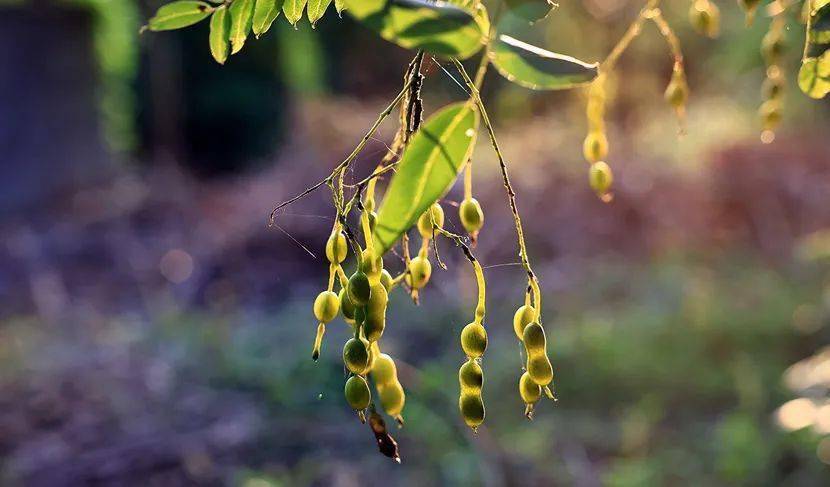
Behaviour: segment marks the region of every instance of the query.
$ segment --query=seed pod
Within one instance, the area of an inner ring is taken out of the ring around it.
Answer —
[[[761,53],[766,62],[767,65],[775,65],[780,63],[783,54],[785,50],[785,46],[781,29],[771,28],[765,35],[761,44]]]
[[[673,71],[671,79],[664,93],[664,98],[671,106],[677,110],[681,109],[685,106],[688,99],[689,90],[683,70],[676,67]]]
[[[459,381],[462,393],[469,392],[477,392],[481,390],[483,386],[483,372],[479,364],[474,360],[471,359],[462,364],[459,370]]]
[[[474,198],[469,198],[464,200],[463,200],[459,207],[459,217],[462,224],[466,231],[470,234],[476,234],[483,226],[484,218],[483,211],[478,201]]]
[[[347,256],[348,248],[346,238],[343,233],[338,231],[330,236],[326,244],[325,250],[327,258],[331,263],[339,264],[343,262]]]
[[[459,399],[459,408],[465,423],[475,431],[483,422],[485,417],[485,408],[480,394],[470,393],[463,393]]]
[[[377,356],[373,367],[371,373],[374,380],[378,385],[386,385],[397,381],[397,373],[396,366],[393,359],[388,354],[382,353]]]
[[[358,375],[352,375],[346,382],[344,389],[344,394],[349,405],[356,411],[361,411],[368,407],[371,401],[371,393],[365,379]]]
[[[405,404],[405,393],[403,388],[396,379],[394,382],[382,385],[378,385],[378,393],[380,397],[380,401],[384,411],[391,416],[395,417],[399,416],[403,409]]]
[[[760,3],[760,0],[738,0],[739,4],[746,14],[747,25],[751,24],[754,17],[755,11]]]
[[[540,385],[534,382],[531,378],[528,372],[524,372],[520,378],[519,383],[519,389],[522,400],[528,405],[533,405],[541,399],[542,390]]]
[[[487,334],[485,328],[479,323],[474,322],[465,326],[461,333],[461,345],[464,352],[469,358],[477,358],[483,355],[487,346]]]
[[[528,359],[527,366],[527,371],[530,377],[533,381],[541,386],[547,386],[553,379],[553,373],[552,366],[546,355],[542,354],[539,354]]]
[[[609,166],[603,161],[599,161],[591,164],[589,171],[589,184],[598,196],[602,196],[608,193],[613,182],[613,174]]]
[[[523,341],[526,349],[529,355],[540,353],[545,353],[546,347],[546,339],[543,327],[537,322],[533,322],[526,326],[523,332]]]
[[[690,23],[699,34],[712,38],[718,37],[720,26],[720,15],[719,8],[714,4],[708,0],[695,0],[690,8],[689,13]]]
[[[345,321],[350,324],[354,324],[355,320],[355,312],[356,310],[354,305],[349,298],[345,288],[344,288],[339,291],[338,298],[340,302],[340,309],[343,315]]]
[[[370,301],[371,288],[368,277],[365,273],[358,271],[351,276],[348,282],[347,291],[350,299],[355,306],[364,306]]]
[[[777,100],[769,100],[764,102],[759,109],[758,113],[763,130],[773,131],[779,124],[782,118],[782,114],[780,104]]]
[[[343,349],[343,361],[349,371],[355,374],[365,374],[369,363],[369,343],[362,339],[351,338],[346,343]]]
[[[444,212],[439,202],[436,202],[426,211],[419,217],[417,224],[418,230],[422,237],[428,239],[433,237],[433,223],[438,228],[443,228],[444,220]]]
[[[363,328],[366,338],[371,342],[377,341],[381,336],[385,328],[386,308],[387,308],[388,296],[386,291],[382,284],[378,283],[371,286],[371,295],[366,308],[366,316]]]
[[[514,331],[518,339],[521,341],[523,340],[523,334],[526,326],[534,320],[535,318],[536,311],[534,307],[529,305],[523,305],[516,310],[513,320]]]
[[[417,256],[411,260],[409,266],[409,273],[406,277],[406,282],[414,289],[421,289],[426,285],[430,278],[432,269],[431,268],[431,263],[425,257]]]
[[[380,282],[386,290],[388,294],[389,290],[390,291],[394,281],[390,273],[386,269],[382,269],[380,276]]]
[[[362,256],[360,268],[361,272],[367,275],[371,282],[378,282],[383,268],[383,261],[381,256],[375,256],[369,253],[368,249],[362,252]]]
[[[369,225],[370,231],[374,232],[375,227],[376,225],[377,217],[377,213],[374,211],[370,211],[368,215]]]
[[[764,81],[762,85],[762,95],[764,99],[769,100],[778,99],[783,93],[785,86],[783,76],[779,75],[768,76]]]
[[[366,314],[365,311],[365,306],[361,306],[359,307],[355,307],[355,311],[354,315],[355,317],[355,322],[360,324],[364,323]]]
[[[322,323],[328,323],[336,317],[339,311],[339,302],[338,295],[331,291],[323,291],[316,298],[313,305],[313,310],[315,318]]]
[[[604,132],[600,130],[591,130],[586,137],[583,144],[583,155],[587,161],[593,163],[605,159],[608,153],[608,143],[607,138]]]

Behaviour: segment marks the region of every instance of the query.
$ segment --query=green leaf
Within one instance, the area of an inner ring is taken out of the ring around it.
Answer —
[[[306,6],[307,0],[285,0],[283,11],[289,23],[293,25],[302,18],[303,12],[304,7]]]
[[[342,13],[342,11],[346,9],[346,0],[334,0],[335,8],[338,14]]]
[[[229,35],[231,23],[230,15],[228,13],[226,5],[221,5],[215,11],[211,18],[210,24],[209,43],[211,54],[218,63],[223,64],[227,59],[229,51]]]
[[[167,4],[159,8],[154,16],[148,21],[148,28],[153,31],[160,31],[178,29],[192,25],[208,17],[213,12],[214,7],[205,2],[190,0],[182,0]]]
[[[269,30],[273,22],[279,15],[283,7],[283,0],[256,0],[254,10],[252,24],[252,28],[254,35],[258,38],[263,34]]]
[[[436,201],[447,193],[461,170],[472,154],[477,132],[479,117],[475,107],[468,102],[462,102],[449,105],[430,117],[414,135],[403,154],[380,206],[374,233],[375,250],[381,255],[388,251],[404,232],[413,226],[420,215]]]
[[[230,6],[231,24],[229,37],[231,45],[231,54],[235,54],[241,50],[252,27],[252,23],[254,0],[235,0]]]
[[[492,45],[490,53],[490,59],[501,75],[515,83],[528,88],[542,90],[552,90],[569,88],[592,81],[598,75],[598,64],[589,64],[569,56],[554,53],[520,41],[510,36],[502,34],[497,39]]]
[[[307,14],[310,21],[313,27],[319,19],[322,18],[326,10],[329,6],[332,0],[308,0],[307,9]]]
[[[530,22],[534,22],[544,18],[549,14],[556,5],[549,0],[504,0],[509,13]]]
[[[830,91],[830,49],[817,58],[806,58],[803,62],[798,75],[798,84],[802,91],[809,96],[816,99],[824,98]]]
[[[470,11],[444,1],[408,0],[345,0],[348,10],[353,17],[375,31],[382,37],[405,48],[416,50],[422,49],[434,54],[448,57],[467,58],[479,50],[485,42],[485,35],[480,24]]]

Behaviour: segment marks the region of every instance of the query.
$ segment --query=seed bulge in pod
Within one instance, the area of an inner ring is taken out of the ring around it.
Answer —
[[[363,377],[356,375],[352,375],[346,382],[344,390],[345,396],[349,405],[355,410],[360,411],[368,407],[371,401],[371,393],[366,381]]]
[[[368,278],[364,272],[355,272],[348,281],[347,291],[350,299],[355,306],[365,306],[370,300],[371,287]]]
[[[483,226],[484,216],[483,211],[478,201],[474,198],[469,198],[464,200],[463,200],[459,207],[459,217],[462,224],[466,231],[471,234],[478,232]]]
[[[381,272],[383,269],[383,264],[382,257],[378,256],[375,256],[367,250],[364,250],[362,254],[362,260],[360,270],[369,278],[371,282],[375,282],[380,279]]]
[[[542,392],[541,386],[532,380],[528,372],[524,372],[520,378],[519,385],[520,394],[523,401],[527,404],[534,404],[540,400]]]
[[[403,389],[399,382],[395,381],[394,382],[380,386],[378,386],[378,393],[380,397],[380,401],[384,411],[391,416],[398,416],[403,410],[405,402],[405,394]]]
[[[393,359],[388,354],[382,353],[377,356],[371,373],[373,378],[378,385],[383,385],[389,384],[396,381],[397,374],[396,370],[396,366]]]
[[[339,264],[343,262],[347,256],[348,248],[346,238],[342,232],[338,232],[331,235],[328,240],[325,248],[326,256],[331,263]]]
[[[538,322],[533,322],[525,327],[523,334],[523,341],[528,352],[532,354],[534,353],[545,352],[546,340],[544,330]]]
[[[483,355],[487,346],[487,334],[485,328],[479,323],[470,323],[463,328],[461,335],[461,343],[464,353],[471,358],[477,358]]]
[[[523,334],[525,327],[535,319],[536,310],[533,306],[527,305],[523,305],[518,308],[514,315],[513,320],[514,332],[519,340],[523,340]]]
[[[605,159],[608,153],[608,143],[607,138],[604,132],[600,130],[591,130],[586,137],[583,143],[583,154],[586,160],[592,163]]]
[[[483,372],[479,364],[472,360],[468,360],[459,368],[459,382],[462,388],[462,391],[469,391],[471,392],[480,391],[483,385]]]
[[[380,276],[380,281],[388,293],[393,285],[393,279],[390,273],[386,269],[382,269]]]
[[[421,289],[426,285],[430,278],[432,269],[431,268],[431,264],[428,259],[418,256],[411,260],[409,266],[410,274],[406,276],[407,283],[414,289]]]
[[[443,228],[444,220],[444,211],[440,204],[436,202],[426,211],[418,219],[417,225],[419,232],[423,238],[432,238],[433,234],[433,223],[438,228]]]
[[[462,417],[467,425],[472,428],[475,429],[483,423],[485,416],[485,408],[480,394],[470,393],[462,393],[459,399],[459,407]]]
[[[553,379],[553,372],[551,364],[547,356],[542,354],[529,358],[527,365],[527,371],[532,381],[541,386],[548,385]]]
[[[340,290],[338,297],[340,301],[340,308],[344,318],[349,324],[353,324],[355,321],[355,312],[356,310],[354,305],[349,298],[345,288]]]
[[[339,302],[338,295],[331,291],[323,291],[316,297],[313,307],[313,312],[315,317],[319,322],[328,323],[336,317],[339,311]]]
[[[369,361],[369,350],[368,343],[361,339],[351,338],[345,343],[343,350],[343,361],[349,371],[355,374],[362,374],[366,371]]]
[[[366,317],[363,328],[366,338],[371,342],[377,341],[383,333],[385,326],[386,312],[388,297],[387,293],[382,284],[378,283],[371,286],[371,295],[366,308]]]

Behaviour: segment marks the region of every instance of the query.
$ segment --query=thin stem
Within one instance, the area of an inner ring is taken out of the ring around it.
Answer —
[[[612,71],[616,63],[620,57],[625,51],[634,39],[640,34],[643,24],[646,20],[650,11],[658,7],[661,0],[648,0],[646,4],[640,11],[636,19],[631,24],[618,42],[606,58],[600,65],[600,71],[604,72],[608,72]]]

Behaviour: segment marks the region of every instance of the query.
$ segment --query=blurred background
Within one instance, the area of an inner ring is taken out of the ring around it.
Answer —
[[[511,85],[490,70],[483,89],[517,188],[531,256],[543,286],[546,322],[559,402],[541,402],[533,422],[526,421],[516,386],[522,363],[510,320],[523,299],[524,275],[517,263],[515,235],[495,159],[483,136],[476,151],[474,191],[487,217],[476,252],[487,274],[490,345],[485,361],[487,422],[474,437],[457,413],[458,333],[473,313],[475,286],[469,267],[452,244],[439,244],[448,271],[436,269],[418,308],[402,293],[393,294],[383,347],[396,358],[407,397],[404,428],[393,433],[400,444],[401,466],[378,454],[370,429],[360,424],[341,396],[344,374],[339,352],[349,330],[339,318],[329,326],[320,362],[309,360],[315,328],[310,304],[328,279],[322,252],[333,214],[329,195],[321,190],[294,204],[269,229],[266,218],[272,207],[325,176],[351,149],[396,92],[411,55],[332,11],[312,30],[305,20],[294,30],[280,18],[269,33],[220,66],[209,57],[206,22],[182,31],[139,35],[138,28],[162,2],[126,0],[1,0],[0,7],[0,480],[3,485],[488,485],[642,486],[647,485],[830,485],[830,204],[830,103],[804,97],[794,85],[804,28],[792,19],[786,34],[790,60],[784,121],[772,144],[761,144],[756,114],[765,69],[758,46],[770,20],[762,14],[749,29],[734,2],[721,2],[722,35],[714,41],[696,35],[687,24],[688,2],[667,2],[666,14],[682,40],[692,94],[684,138],[661,95],[672,71],[668,49],[650,24],[620,62],[607,117],[616,197],[605,205],[589,190],[581,148],[586,129],[583,91],[533,92]],[[637,1],[585,0],[565,3],[537,28],[544,47],[590,61],[604,58],[641,6]],[[465,96],[448,64],[429,59],[424,97],[428,113]],[[349,178],[358,179],[373,168],[397,128],[389,121],[364,151]],[[460,230],[454,206],[462,194],[456,186],[443,202],[451,230]],[[392,256],[385,265],[398,272],[402,264]]]

